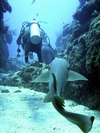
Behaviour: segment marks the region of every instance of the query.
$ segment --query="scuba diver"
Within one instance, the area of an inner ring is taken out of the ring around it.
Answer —
[[[28,22],[26,21],[22,23],[22,27],[20,33],[20,34],[16,42],[17,42],[18,46],[17,53],[18,51],[17,57],[20,57],[20,54],[19,53],[21,52],[20,47],[21,44],[23,51],[24,49],[25,55],[25,62],[28,63],[29,63],[28,60],[28,56],[29,52],[35,52],[37,54],[39,62],[44,62],[46,64],[50,64],[55,57],[54,54],[54,50],[51,46],[50,44],[50,40],[46,33],[44,31],[40,26],[39,22],[35,21],[37,20],[35,19],[34,18],[32,22]],[[40,22],[42,22],[41,20]]]

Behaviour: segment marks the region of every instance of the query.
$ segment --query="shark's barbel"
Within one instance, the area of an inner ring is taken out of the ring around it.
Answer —
[[[67,80],[68,81],[85,80],[85,81],[89,80],[80,74],[69,69],[69,67],[70,67],[68,63],[65,59],[61,58],[57,58],[53,60],[49,66],[49,70],[47,70],[34,80],[33,82],[49,82],[49,91],[44,100],[44,102],[49,102],[51,101],[55,109],[63,116],[71,122],[77,125],[84,133],[88,133],[91,130],[94,119],[94,116],[90,116],[90,117],[85,115],[69,112],[64,109],[64,101],[61,96],[61,93],[65,86]]]

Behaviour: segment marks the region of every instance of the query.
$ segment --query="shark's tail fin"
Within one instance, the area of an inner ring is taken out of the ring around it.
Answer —
[[[77,125],[84,133],[88,133],[92,128],[92,125],[94,121],[94,116],[90,116],[90,117],[85,115],[74,113],[68,112],[63,108],[64,104],[64,102],[62,98],[58,96],[55,96],[55,104],[53,104],[56,108],[56,110],[68,120],[73,123]]]
[[[71,122],[77,125],[84,133],[88,133],[92,128],[92,125],[94,120],[94,116],[90,116],[90,117],[85,115],[73,113],[65,111],[64,114],[65,112],[64,116]]]

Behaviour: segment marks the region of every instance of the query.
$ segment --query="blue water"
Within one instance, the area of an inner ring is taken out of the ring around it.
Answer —
[[[16,56],[17,52],[17,47],[16,40],[20,32],[20,30],[22,22],[26,21],[30,21],[34,18],[35,18],[39,21],[44,21],[48,23],[48,24],[41,23],[41,28],[46,32],[50,39],[52,47],[55,48],[55,42],[58,35],[62,30],[64,24],[69,23],[73,20],[72,16],[79,4],[79,1],[77,0],[72,0],[74,1],[68,0],[35,0],[35,1],[32,5],[32,0],[19,0],[13,1],[15,0],[10,0],[8,1],[12,8],[12,13],[5,13],[4,17],[4,21],[9,20],[6,22],[5,23],[10,26],[10,29],[17,29],[17,36],[13,36],[13,39],[12,44],[8,45],[9,50],[10,54],[10,57],[15,56]],[[37,14],[37,18],[36,16]]]

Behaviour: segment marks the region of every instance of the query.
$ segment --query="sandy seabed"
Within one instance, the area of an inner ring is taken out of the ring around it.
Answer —
[[[43,103],[43,100],[46,94],[34,91],[27,88],[23,88],[4,86],[0,86],[0,91],[8,89],[11,92],[7,93],[0,93],[0,133],[82,133],[82,132],[78,127],[67,120],[56,111],[53,106],[52,103]],[[91,110],[88,108],[82,105],[79,105],[73,101],[69,100],[65,100],[65,104],[66,110],[71,111],[69,112],[74,112],[87,115],[90,116],[92,115],[95,116],[94,124],[93,125],[92,130],[88,133],[100,133],[100,111],[95,110]],[[19,90],[22,92],[16,92],[15,94],[15,91],[17,91]]]

